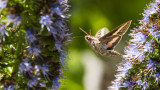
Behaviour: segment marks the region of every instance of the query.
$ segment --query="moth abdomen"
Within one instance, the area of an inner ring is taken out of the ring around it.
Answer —
[[[122,55],[118,52],[114,50],[107,50],[107,53],[106,51],[105,56],[111,56],[112,57],[116,56],[120,56]]]

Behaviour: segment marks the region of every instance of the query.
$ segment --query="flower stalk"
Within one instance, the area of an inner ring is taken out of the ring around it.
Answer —
[[[147,8],[144,12],[143,15],[143,19],[141,20],[140,21],[138,28],[135,28],[130,34],[131,38],[132,37],[129,41],[129,45],[125,48],[124,53],[125,51],[125,55],[123,55],[123,60],[118,66],[118,73],[114,76],[117,78],[113,81],[111,86],[107,88],[117,90],[122,89],[126,89],[130,90],[135,89],[141,89],[145,90],[146,89],[151,90],[160,88],[159,81],[160,83],[159,66],[160,57],[159,59],[160,54],[159,51],[160,51],[159,44],[160,32],[159,28],[160,24],[160,15],[159,17],[160,9],[160,2],[159,0],[155,0],[155,1],[149,4]]]

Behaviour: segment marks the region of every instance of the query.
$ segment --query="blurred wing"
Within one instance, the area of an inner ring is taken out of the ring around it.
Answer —
[[[107,34],[108,32],[109,34],[109,30],[105,27],[101,29],[96,33],[95,37],[99,39],[100,38]]]
[[[102,37],[98,39],[104,43],[108,42],[107,38],[110,37],[115,36],[113,35],[117,35],[121,36],[125,34],[125,33],[128,29],[131,23],[131,19],[130,21],[128,21],[122,24],[116,28],[105,35]]]
[[[121,39],[122,36],[116,35],[106,38],[108,40],[104,43],[102,44],[106,45],[107,50],[111,50],[118,44]]]

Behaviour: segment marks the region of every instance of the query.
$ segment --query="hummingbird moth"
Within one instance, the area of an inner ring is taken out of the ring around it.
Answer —
[[[93,49],[94,50],[98,53],[102,55],[103,56],[108,56],[112,57],[117,56],[121,56],[121,54],[115,50],[114,49],[117,44],[118,44],[122,37],[128,29],[132,21],[130,21],[132,20],[128,21],[122,24],[111,31],[109,32],[107,28],[103,28],[98,31],[95,36],[91,36],[91,32],[90,34],[90,36],[87,32],[80,28],[80,30],[81,30],[86,34],[88,34],[85,37],[85,39]]]

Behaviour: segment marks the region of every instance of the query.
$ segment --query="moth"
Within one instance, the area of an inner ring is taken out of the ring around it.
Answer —
[[[109,32],[107,28],[105,28],[105,27],[101,29],[97,32],[95,36],[91,36],[91,32],[90,31],[90,36],[87,32],[80,28],[80,30],[84,32],[84,33],[88,35],[85,36],[85,39],[93,49],[95,51],[103,56],[108,56],[112,57],[117,56],[121,56],[121,54],[115,50],[114,49],[116,46],[120,41],[122,37],[126,32],[130,26],[130,25],[132,21],[130,21],[132,20],[128,21],[120,25],[111,31]]]

